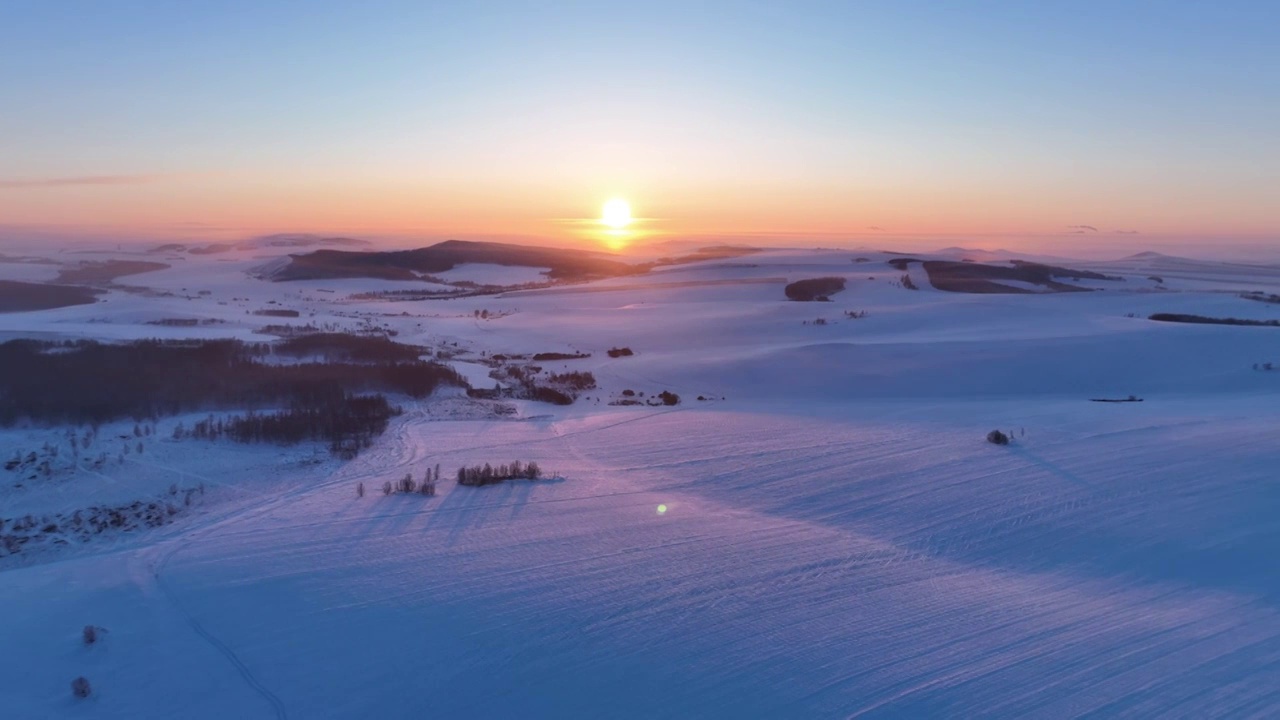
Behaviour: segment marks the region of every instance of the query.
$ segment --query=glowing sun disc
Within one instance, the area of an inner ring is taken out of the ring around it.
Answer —
[[[605,203],[602,209],[601,220],[603,224],[615,229],[620,229],[624,228],[632,222],[631,210],[629,205],[625,200],[618,198],[614,198]]]

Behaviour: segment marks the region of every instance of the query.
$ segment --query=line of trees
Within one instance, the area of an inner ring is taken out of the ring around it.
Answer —
[[[412,494],[416,493],[425,496],[435,496],[440,476],[440,465],[436,464],[433,468],[428,468],[425,472],[421,482],[415,480],[412,473],[407,473],[399,480],[394,483],[390,481],[385,481],[382,486],[382,491],[384,495],[388,496],[394,493],[407,494]],[[365,489],[363,482],[358,482],[357,487],[357,497],[364,497]]]
[[[524,465],[518,460],[512,463],[495,466],[489,464],[460,467],[457,472],[457,484],[468,486],[480,486],[499,483],[509,480],[519,479],[534,480],[542,478],[542,470],[536,462],[530,462]]]
[[[1191,314],[1171,313],[1158,313],[1148,316],[1151,321],[1199,324],[1219,324],[1224,325],[1280,327],[1280,320],[1263,320],[1243,319],[1231,317],[1224,318],[1210,317]]]

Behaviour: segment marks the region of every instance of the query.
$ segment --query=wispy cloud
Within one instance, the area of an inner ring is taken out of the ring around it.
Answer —
[[[1130,235],[1136,235],[1141,233],[1136,230],[1114,230],[1115,234]]]
[[[872,225],[866,227],[866,230],[876,232],[885,232],[885,228],[878,226]]]
[[[1081,225],[1068,225],[1067,228],[1078,233],[1089,232],[1095,233],[1100,231],[1095,226],[1079,224]]]
[[[75,176],[31,179],[0,179],[0,189],[62,188],[64,187],[136,185],[152,183],[161,180],[164,176],[156,175],[91,175],[87,176]]]

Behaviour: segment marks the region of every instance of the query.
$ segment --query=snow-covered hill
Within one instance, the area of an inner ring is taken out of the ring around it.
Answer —
[[[1076,265],[1126,278],[1092,292],[984,296],[935,291],[913,263],[911,291],[887,253],[777,250],[584,284],[444,300],[366,299],[387,280],[267,282],[247,274],[271,259],[258,247],[174,260],[168,269],[120,278],[96,304],[0,315],[0,338],[273,337],[268,324],[393,333],[396,340],[448,351],[477,386],[493,354],[582,353],[591,357],[540,361],[546,372],[591,371],[599,384],[568,408],[520,401],[504,416],[460,411],[458,396],[411,401],[371,450],[343,464],[312,449],[172,440],[168,419],[141,453],[84,473],[70,466],[47,481],[1,476],[0,517],[68,511],[206,484],[206,495],[159,527],[55,547],[20,562],[0,560],[0,699],[7,714],[21,718],[676,717],[1268,717],[1280,712],[1280,583],[1271,567],[1280,542],[1274,469],[1280,461],[1280,374],[1252,367],[1280,359],[1280,328],[1151,323],[1157,311],[1255,319],[1280,318],[1280,306],[1238,297],[1280,284],[1280,269],[1150,257]],[[446,477],[460,465],[536,460],[556,480],[464,488],[446,479],[435,497],[381,494],[382,483],[441,464]],[[829,302],[786,302],[785,283],[835,275],[847,283]],[[0,460],[67,429],[14,428],[0,431]],[[679,394],[677,406],[613,406],[625,392]],[[73,699],[68,683],[83,674],[94,686],[90,699]],[[109,629],[93,647],[79,641],[87,624]],[[1014,436],[1007,448],[984,442],[994,427]],[[148,324],[177,316],[202,322],[194,327]],[[1089,399],[1134,395],[1143,403],[1089,403]],[[104,444],[129,434],[124,426],[99,431]],[[297,318],[254,314],[262,310],[297,311]]]

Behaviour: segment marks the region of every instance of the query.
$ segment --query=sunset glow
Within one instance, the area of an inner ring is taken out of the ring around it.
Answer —
[[[615,230],[622,230],[632,223],[631,207],[624,199],[614,198],[604,204],[601,215],[601,223]]]
[[[407,244],[450,238],[615,245],[673,238],[764,239],[776,244],[863,243],[868,237],[929,238],[999,247],[1133,243],[1164,237],[1275,240],[1280,228],[1274,168],[1280,165],[1273,124],[1280,101],[1261,90],[1280,81],[1270,36],[1275,14],[1263,4],[1217,14],[1186,3],[1159,15],[1119,9],[1099,28],[1090,15],[1047,6],[977,19],[965,9],[905,12],[891,4],[851,4],[820,13],[773,5],[669,4],[586,13],[516,4],[490,14],[463,5],[376,13],[338,3],[305,23],[256,3],[231,13],[220,3],[155,11],[144,3],[101,13],[60,12],[57,3],[25,3],[0,29],[0,63],[17,69],[0,81],[11,112],[0,114],[0,134],[11,139],[0,174],[0,218],[10,234],[46,233],[87,238],[223,240],[280,232],[334,233]],[[600,188],[628,193],[599,210]],[[371,50],[344,55],[325,50],[337,43]],[[559,218],[582,218],[594,225],[592,234]]]

